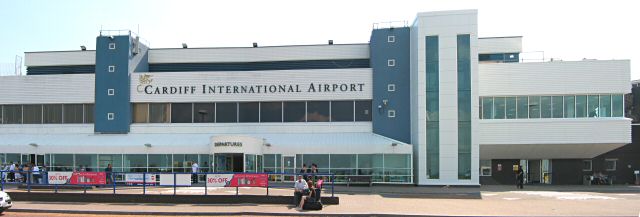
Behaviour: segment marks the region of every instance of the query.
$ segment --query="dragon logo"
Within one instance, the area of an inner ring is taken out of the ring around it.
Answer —
[[[143,74],[139,76],[139,81],[137,86],[137,90],[140,94],[141,93],[144,91],[144,87],[151,84],[152,80],[153,82],[152,75],[144,74]]]

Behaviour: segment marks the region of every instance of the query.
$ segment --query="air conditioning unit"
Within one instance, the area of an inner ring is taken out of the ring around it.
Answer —
[[[133,47],[132,52],[135,55],[139,53],[140,53],[140,49],[139,42],[140,44],[139,37],[140,36],[136,36]]]

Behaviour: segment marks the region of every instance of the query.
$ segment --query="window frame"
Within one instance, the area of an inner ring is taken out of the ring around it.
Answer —
[[[593,163],[591,159],[587,159],[583,160],[583,166],[582,171],[592,171],[593,169]],[[584,168],[584,164],[585,162],[589,162],[589,169]]]
[[[605,170],[608,171],[616,171],[617,169],[617,163],[618,159],[616,158],[608,158],[610,159],[605,159]],[[613,167],[612,169],[608,168],[608,162],[613,162]]]

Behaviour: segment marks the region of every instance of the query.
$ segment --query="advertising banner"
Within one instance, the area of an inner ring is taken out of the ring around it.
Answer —
[[[178,186],[191,186],[191,174],[175,174],[175,179],[176,177],[175,184]],[[159,182],[161,186],[173,186],[174,184],[174,174],[160,174],[160,178]]]
[[[106,173],[104,172],[74,172],[71,177],[70,182],[70,184],[81,185],[102,185],[106,184]]]
[[[133,174],[125,174],[125,183],[130,185],[139,184],[143,184],[145,181],[147,185],[155,185],[156,181],[156,177],[155,174],[147,174],[145,175],[145,179],[143,182],[143,174],[141,173],[137,173]]]
[[[49,184],[54,184],[59,185],[64,184],[87,185],[99,185],[106,184],[106,172],[48,172],[48,176]]]
[[[72,172],[48,172],[48,183],[56,185],[67,184],[71,178],[72,174]]]
[[[207,186],[210,187],[268,187],[268,174],[207,174]]]

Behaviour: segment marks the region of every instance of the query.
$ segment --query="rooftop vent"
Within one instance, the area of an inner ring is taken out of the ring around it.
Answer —
[[[258,43],[257,42],[253,42],[253,45],[251,46],[255,47],[253,48],[258,47]]]

